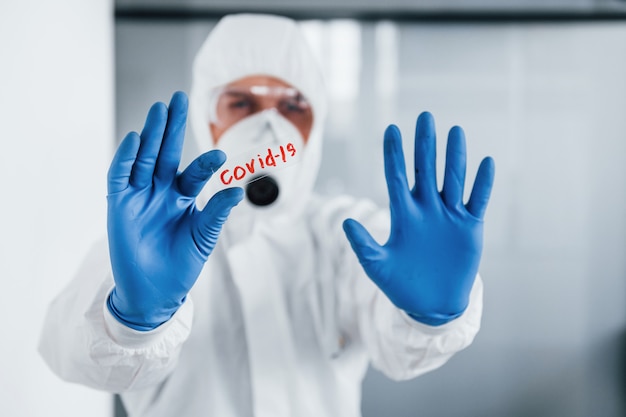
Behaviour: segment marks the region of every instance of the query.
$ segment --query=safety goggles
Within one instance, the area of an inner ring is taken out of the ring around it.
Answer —
[[[236,87],[230,86],[220,87],[212,91],[210,97],[209,118],[211,123],[221,127],[228,127],[249,116],[265,110],[274,109],[296,126],[300,131],[310,129],[313,118],[312,110],[309,102],[300,91],[292,87],[254,85],[243,87]]]

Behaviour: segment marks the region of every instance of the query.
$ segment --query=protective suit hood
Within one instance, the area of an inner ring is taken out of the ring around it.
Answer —
[[[293,179],[298,184],[297,193],[292,193],[278,207],[256,208],[246,207],[247,201],[231,213],[231,225],[235,222],[242,223],[242,216],[253,219],[260,218],[276,220],[288,220],[299,216],[308,200],[313,188],[320,164],[322,148],[322,133],[326,110],[326,96],[320,67],[296,23],[290,19],[273,15],[240,14],[226,16],[216,25],[200,49],[194,62],[192,85],[190,96],[190,122],[199,150],[204,152],[215,147],[209,128],[210,94],[214,89],[248,76],[265,75],[280,79],[298,89],[310,102],[313,113],[313,126]],[[211,195],[204,195],[205,200]]]

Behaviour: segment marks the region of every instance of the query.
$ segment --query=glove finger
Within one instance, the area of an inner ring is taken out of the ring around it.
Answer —
[[[190,197],[196,197],[200,192],[206,183],[211,177],[213,173],[219,169],[226,159],[225,154],[220,150],[212,150],[201,155],[194,160],[179,176],[177,180],[178,188],[182,195]]]
[[[384,257],[383,249],[375,240],[371,235],[360,223],[353,219],[346,219],[343,223],[343,229],[360,263],[363,267],[370,278],[376,282],[375,274],[370,273],[373,271],[372,267],[376,262],[381,261]]]
[[[167,122],[162,144],[159,152],[155,170],[155,177],[160,180],[168,182],[172,180],[177,172],[182,152],[186,125],[188,102],[186,94],[182,92],[176,92],[172,97],[168,110]]]
[[[159,152],[167,120],[167,107],[162,103],[155,103],[150,109],[143,129],[141,133],[141,142],[137,158],[134,165],[130,180],[131,184],[137,187],[141,188],[149,186],[152,182],[155,166]]]
[[[226,220],[232,208],[238,204],[243,198],[243,189],[237,187],[222,190],[215,194],[209,201],[203,210],[199,214],[198,220],[193,231],[193,237],[200,252],[206,259],[212,251],[216,243],[223,224]]]
[[[392,214],[402,211],[409,203],[410,197],[406,175],[406,169],[402,145],[401,133],[396,125],[390,125],[386,130],[384,136],[384,163],[385,173]]]
[[[135,132],[130,132],[122,141],[117,150],[110,165],[107,177],[108,195],[123,191],[128,187],[133,165],[137,156],[140,144],[140,136]]]
[[[450,130],[448,140],[446,152],[446,162],[442,194],[444,202],[450,208],[461,206],[463,201],[463,194],[466,171],[466,145],[465,136],[462,128],[455,126]]]
[[[480,164],[472,190],[470,197],[466,206],[468,212],[479,219],[483,219],[485,214],[490,197],[495,175],[495,164],[492,158],[486,157]]]
[[[413,194],[422,201],[435,201],[438,195],[436,176],[436,136],[434,120],[433,116],[428,112],[423,112],[418,118],[416,123],[415,136],[414,164],[415,172],[415,185],[413,190]]]

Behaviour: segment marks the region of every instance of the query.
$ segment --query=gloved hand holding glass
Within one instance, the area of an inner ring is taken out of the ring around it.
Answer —
[[[231,210],[243,197],[242,188],[229,188],[216,193],[201,211],[196,205],[195,198],[212,175],[225,161],[225,154],[218,150],[207,152],[195,159],[182,173],[178,172],[184,137],[188,107],[186,94],[179,92],[173,95],[169,108],[164,103],[156,103],[150,110],[141,136],[134,132],[128,134],[117,149],[108,174],[108,229],[109,247],[115,286],[107,302],[110,312],[122,323],[137,330],[150,330],[167,321],[182,304],[214,247],[222,226]]]
[[[431,325],[441,325],[459,317],[468,306],[470,293],[477,273],[482,250],[483,234],[483,219],[491,192],[495,168],[492,158],[485,158],[480,165],[468,203],[463,205],[463,194],[466,166],[466,153],[464,131],[458,126],[449,131],[443,188],[440,193],[437,188],[435,156],[436,146],[434,121],[430,113],[422,113],[417,121],[415,140],[415,185],[411,191],[408,187],[400,131],[393,125],[386,130],[384,144],[385,172],[390,200],[391,220],[390,237],[384,246],[378,245],[361,224],[351,219],[344,221],[344,229],[351,244],[367,274],[398,308],[402,309],[416,320]]]

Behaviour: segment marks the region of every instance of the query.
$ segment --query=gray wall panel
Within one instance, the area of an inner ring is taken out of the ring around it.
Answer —
[[[626,310],[626,90],[626,24],[508,24],[496,25],[374,24],[309,22],[309,34],[316,39],[328,76],[332,80],[333,37],[359,37],[354,75],[358,94],[333,99],[318,190],[329,193],[350,192],[386,204],[387,198],[382,174],[381,133],[388,123],[397,123],[405,135],[406,154],[410,156],[414,119],[421,110],[430,110],[436,117],[439,135],[439,155],[444,155],[446,130],[456,123],[464,126],[468,139],[468,182],[472,180],[481,157],[490,153],[497,161],[496,185],[486,221],[486,247],[481,272],[485,282],[485,306],[483,327],[474,344],[437,371],[409,382],[390,382],[374,370],[365,378],[363,416],[428,417],[515,416],[554,417],[623,416]],[[125,22],[116,25],[117,95],[118,138],[131,129],[140,129],[147,108],[154,100],[167,100],[174,89],[189,89],[189,70],[194,53],[212,26],[210,22],[185,24]],[[187,148],[187,158],[198,151]]]

